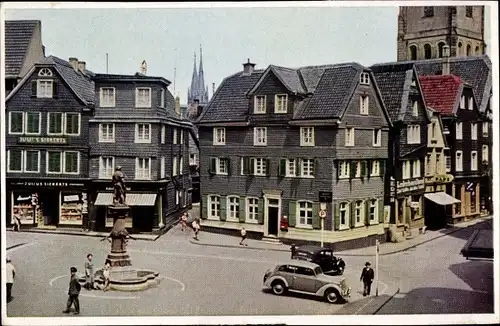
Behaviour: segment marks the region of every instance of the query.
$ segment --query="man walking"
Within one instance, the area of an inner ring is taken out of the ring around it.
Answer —
[[[371,264],[368,262],[365,263],[365,268],[363,268],[362,273],[360,279],[363,283],[363,296],[370,295],[371,285],[373,281],[374,277],[374,271],[371,267]]]
[[[85,276],[86,282],[84,287],[88,290],[92,290],[93,289],[94,279],[93,265],[92,258],[93,260],[93,255],[89,253],[87,256],[87,260],[85,263]]]
[[[68,298],[66,310],[63,311],[63,313],[69,313],[71,307],[74,303],[75,310],[74,314],[76,315],[80,313],[79,298],[78,298],[81,288],[81,287],[76,276],[77,269],[75,267],[71,267],[70,270],[71,274],[71,278],[70,280],[68,293],[69,297]]]
[[[15,268],[11,262],[11,261],[10,257],[7,257],[6,262],[7,260],[6,267],[6,274],[7,294],[7,302],[9,302],[13,299],[12,294],[12,287],[14,282],[15,274],[16,273]]]

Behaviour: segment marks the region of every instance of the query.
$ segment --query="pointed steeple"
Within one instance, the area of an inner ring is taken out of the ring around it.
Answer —
[[[191,85],[189,90],[188,103],[192,102],[197,95],[198,91],[198,76],[196,64],[196,54],[194,51],[194,62],[192,78]]]
[[[202,47],[200,43],[200,62],[199,67],[198,86],[198,94],[200,102],[205,102],[205,86],[204,75],[203,64],[202,51]]]

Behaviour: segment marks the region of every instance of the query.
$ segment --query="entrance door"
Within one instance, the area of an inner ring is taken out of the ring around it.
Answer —
[[[39,192],[39,203],[42,207],[42,211],[44,218],[44,225],[57,225],[59,221],[59,193],[60,192],[56,192],[58,195],[54,197],[54,191],[50,192]]]
[[[278,235],[278,227],[279,209],[278,207],[270,206],[268,206],[268,233],[272,235]]]

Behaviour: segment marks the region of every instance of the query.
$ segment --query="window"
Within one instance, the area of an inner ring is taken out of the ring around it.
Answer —
[[[488,122],[483,122],[482,125],[482,133],[483,137],[488,137],[489,133],[489,126]]]
[[[358,225],[363,223],[363,212],[364,206],[362,201],[356,201],[355,205],[355,209],[354,213],[355,217],[355,224]]]
[[[193,153],[190,154],[189,164],[192,165],[197,165],[198,157],[197,159],[197,154]]]
[[[257,114],[262,114],[266,113],[266,96],[255,96],[254,99],[254,113]]]
[[[135,143],[151,143],[151,126],[152,125],[148,124],[139,123],[134,126],[136,126],[135,135]]]
[[[367,96],[362,95],[361,97],[360,95],[360,114],[363,115],[368,115],[369,113],[369,97]]]
[[[425,171],[427,176],[430,176],[434,174],[434,166],[430,163],[432,163],[431,156],[431,154],[427,154],[425,158]]]
[[[480,55],[481,54],[480,51],[480,47],[478,46],[476,46],[475,51],[475,55]]]
[[[65,116],[65,131],[66,135],[75,135],[75,136],[80,134],[80,114],[78,113],[66,113]]]
[[[52,98],[53,96],[53,81],[51,80],[38,80],[37,83],[37,98]]]
[[[62,135],[63,133],[63,113],[59,113],[49,112],[47,115],[47,134],[50,135]]]
[[[49,77],[53,76],[53,74],[51,70],[47,68],[41,68],[38,74],[38,76],[43,77]]]
[[[172,130],[173,134],[172,136],[173,140],[173,144],[178,144],[178,132],[177,128],[173,128],[173,132]]]
[[[314,146],[315,144],[314,131],[314,127],[301,127],[300,130],[300,146]]]
[[[260,176],[265,176],[267,171],[267,166],[266,162],[267,160],[263,158],[256,158],[254,159],[255,165],[254,167],[255,175]]]
[[[380,129],[374,129],[373,132],[373,146],[376,147],[380,147],[381,145],[381,140],[382,130]]]
[[[407,128],[407,143],[410,144],[420,144],[421,140],[420,139],[420,125],[408,125]]]
[[[100,106],[103,107],[115,107],[115,88],[111,87],[102,87],[104,88],[100,88]]]
[[[363,72],[362,72],[360,76],[360,83],[364,85],[368,85],[370,84],[369,73]]]
[[[371,161],[371,176],[379,176],[380,174],[380,161],[376,160],[372,160],[374,161]]]
[[[228,204],[227,219],[228,220],[239,221],[239,198],[237,197],[227,197]]]
[[[175,195],[176,193],[176,198],[175,203],[176,205],[180,205],[182,194],[181,190],[176,190]]]
[[[99,142],[115,142],[115,125],[110,123],[103,123],[99,124]]]
[[[377,199],[371,199],[369,203],[369,217],[370,223],[378,221]]]
[[[173,156],[172,159],[172,174],[173,176],[177,176],[178,174],[178,158],[177,156]]]
[[[451,172],[451,159],[450,155],[446,155],[445,158],[445,166],[446,172]]]
[[[436,123],[434,120],[431,124],[431,139],[434,140],[436,139]]]
[[[312,227],[313,208],[311,207],[313,206],[311,202],[302,201],[298,201],[298,217],[297,226],[308,227]]]
[[[151,106],[151,88],[136,88],[136,107],[143,108],[150,108]]]
[[[8,161],[7,173],[8,172],[22,172],[23,170],[23,151],[21,150],[16,150],[12,149],[7,151]]]
[[[46,171],[48,174],[55,173],[62,173],[62,162],[63,158],[62,156],[62,152],[58,151],[47,151],[46,154],[46,167],[47,165]]]
[[[435,168],[436,174],[441,174],[442,170],[441,172],[441,154],[437,153],[436,154],[436,170]]]
[[[431,59],[432,55],[432,49],[430,44],[425,44],[424,47],[424,58],[427,59]]]
[[[418,160],[414,160],[413,163],[413,178],[419,178],[421,173],[420,161]]]
[[[463,136],[462,138],[462,122],[456,122],[456,139],[458,140],[462,140]]]
[[[107,179],[111,178],[114,172],[114,170],[115,162],[114,157],[100,157],[99,170],[99,178],[102,179]]]
[[[471,18],[473,17],[473,6],[465,6],[466,14],[465,12],[466,17]]]
[[[483,145],[482,148],[482,162],[488,162],[489,160],[489,149],[488,145]]]
[[[405,179],[410,179],[411,177],[411,161],[409,160],[404,160],[402,164],[402,178]]]
[[[167,126],[163,125],[161,127],[161,144],[165,144],[166,136],[166,127]]]
[[[472,48],[470,44],[467,44],[466,51],[466,56],[470,56],[472,53],[471,54]]]
[[[217,174],[227,175],[229,170],[229,160],[226,158],[217,158],[216,173]]]
[[[218,196],[209,196],[208,201],[208,218],[215,219],[220,219],[220,197]]]
[[[456,156],[455,170],[460,172],[463,171],[463,160],[462,151],[456,151],[455,158]]]
[[[41,132],[41,113],[39,112],[34,113],[30,112],[26,112],[26,134],[39,135]]]
[[[179,130],[180,138],[180,144],[183,145],[184,145],[184,131],[181,127]]]
[[[17,112],[11,111],[13,112],[9,112],[9,133],[12,134],[23,134],[24,132],[24,113],[22,112]]]
[[[296,160],[294,159],[286,159],[286,169],[285,173],[286,177],[292,177],[296,176]]]
[[[135,179],[138,180],[147,180],[151,179],[151,171],[150,158],[136,158]]]
[[[471,139],[473,140],[477,140],[477,123],[471,123]]]
[[[160,107],[164,108],[165,106],[165,89],[162,88],[160,92],[161,92],[160,95]]]
[[[302,159],[301,162],[301,177],[314,177],[314,159]]]
[[[340,161],[339,166],[340,170],[339,173],[339,178],[349,178],[350,176],[350,162],[346,161]]]
[[[478,169],[478,160],[477,151],[472,151],[471,154],[471,171],[477,171]]]
[[[462,54],[462,49],[463,45],[461,41],[460,43],[459,41],[458,46],[457,56],[461,56]]]
[[[64,173],[71,174],[78,174],[79,172],[80,162],[79,157],[80,159],[80,153],[76,151],[66,151],[68,152],[64,152]]]
[[[438,45],[438,58],[443,58],[444,52],[443,54],[443,49],[445,45],[445,43],[443,42],[439,42]]]
[[[267,128],[265,127],[255,127],[254,130],[254,146],[266,146],[267,144]]]
[[[285,94],[275,95],[275,113],[287,113],[287,95]]]
[[[434,7],[432,6],[425,6],[424,9],[424,17],[433,17],[434,15]]]
[[[165,157],[162,156],[160,162],[160,177],[161,179],[165,178]]]
[[[472,96],[468,98],[468,110],[473,110],[474,103],[473,98]]]
[[[256,198],[247,198],[247,209],[246,222],[250,222],[254,223],[258,222],[258,199]]]
[[[216,145],[225,145],[226,139],[226,137],[225,128],[214,128],[213,135],[213,144]]]
[[[36,173],[40,172],[40,151],[32,150],[28,150],[24,151],[25,156],[24,161],[24,172],[29,172]]]
[[[340,226],[345,227],[347,227],[348,223],[349,211],[349,207],[348,203],[340,203],[339,206],[340,215],[339,213],[340,221]]]
[[[465,109],[465,97],[463,94],[460,99],[460,104],[459,108],[461,109]]]
[[[413,117],[417,117],[419,113],[419,105],[418,101],[413,101],[412,106],[412,115]]]
[[[462,187],[464,186],[460,186],[456,185],[455,188],[455,198],[459,200],[461,200],[461,195]],[[455,215],[461,215],[461,202],[459,202],[454,204],[455,211]]]
[[[409,60],[417,60],[417,46],[415,45],[411,45],[409,49],[410,49],[410,55]]]
[[[183,169],[184,165],[183,156],[180,156],[179,161],[179,174],[182,175],[183,175],[184,171],[184,167]]]
[[[346,128],[345,131],[345,146],[353,146],[355,145],[355,141],[354,128],[350,127],[352,128]]]

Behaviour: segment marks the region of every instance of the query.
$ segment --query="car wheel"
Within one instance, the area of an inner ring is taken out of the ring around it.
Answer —
[[[339,267],[338,270],[337,274],[339,275],[343,275],[344,271],[344,267]]]
[[[274,281],[272,284],[272,290],[275,295],[282,295],[286,292],[286,288],[285,284],[281,281]]]
[[[327,289],[325,293],[325,300],[329,303],[338,303],[341,299],[339,292],[335,289]]]

